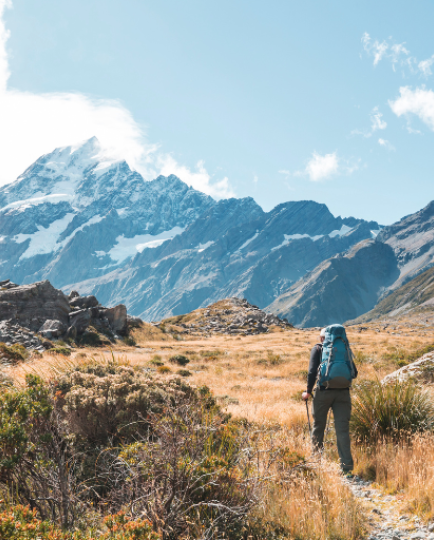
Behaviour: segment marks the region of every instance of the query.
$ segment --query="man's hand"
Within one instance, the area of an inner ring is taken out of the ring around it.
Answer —
[[[306,401],[311,397],[311,394],[306,391],[302,393],[302,399]]]

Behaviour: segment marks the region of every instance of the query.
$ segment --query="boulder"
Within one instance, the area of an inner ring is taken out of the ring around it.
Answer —
[[[62,321],[49,319],[42,325],[38,332],[42,336],[47,339],[58,338],[65,334],[67,327]]]
[[[77,291],[73,290],[74,291],[71,291],[69,295],[68,296],[68,297],[70,301],[75,298],[80,296],[80,295]]]
[[[48,280],[27,285],[15,286],[5,290],[0,290],[0,321],[7,320],[36,332],[48,320],[57,320],[68,326],[70,308],[68,299],[63,292],[54,288]]]
[[[76,334],[82,334],[86,330],[90,323],[91,319],[91,311],[87,309],[81,309],[83,310],[78,310],[70,312],[69,318],[70,328],[68,328],[68,336],[73,332],[71,327],[76,329]]]
[[[408,365],[403,367],[388,375],[383,379],[382,384],[393,384],[397,382],[404,382],[410,379],[414,379],[419,382],[424,383],[432,383],[434,380],[434,352],[431,352],[424,355],[416,361]]]
[[[109,308],[105,310],[104,314],[107,318],[114,333],[121,335],[126,335],[128,331],[127,309],[125,305],[120,304],[112,308]]]
[[[87,296],[77,296],[75,297],[69,302],[71,307],[77,307],[80,309],[94,308],[98,306],[99,303],[95,296],[91,295]]]

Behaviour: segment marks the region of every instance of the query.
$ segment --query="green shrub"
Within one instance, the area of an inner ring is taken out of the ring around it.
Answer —
[[[95,331],[87,331],[82,334],[78,340],[79,345],[84,346],[94,347],[98,347],[102,345],[102,341],[100,335]]]
[[[174,355],[169,358],[169,362],[174,363],[178,365],[183,366],[187,365],[190,361],[186,356],[182,355]]]
[[[4,343],[0,343],[0,355],[11,361],[22,361],[26,359],[28,355],[28,352],[24,346],[20,344],[15,344],[8,346]]]
[[[136,347],[136,342],[134,338],[131,336],[126,336],[128,337],[124,337],[122,341],[126,344],[125,345],[134,347],[135,345]]]
[[[63,347],[54,347],[49,349],[48,348],[48,352],[54,354],[61,354],[65,356],[69,356],[71,355],[71,351],[69,348]]]
[[[187,377],[192,375],[192,374],[189,370],[183,369],[181,369],[176,372],[179,375],[183,377]]]
[[[397,382],[391,385],[383,385],[378,380],[373,383],[367,383],[358,387],[353,403],[353,409],[351,424],[353,432],[358,439],[367,442],[373,442],[383,438],[389,438],[397,440],[407,437],[409,434],[434,429],[434,408],[433,403],[428,393],[410,382],[402,383]]]
[[[0,394],[0,492],[11,506],[0,503],[0,538],[6,540],[88,540],[97,537],[103,540],[150,540],[188,538],[222,538],[240,540],[248,529],[252,508],[260,502],[257,461],[262,452],[247,424],[232,422],[229,415],[220,408],[206,387],[194,388],[179,378],[151,379],[140,370],[116,363],[90,361],[48,383],[34,376],[27,376],[25,388],[6,388]],[[149,519],[130,519],[121,511],[126,510]]]
[[[164,365],[164,362],[161,360],[154,357],[154,358],[149,361],[150,364],[159,367]]]

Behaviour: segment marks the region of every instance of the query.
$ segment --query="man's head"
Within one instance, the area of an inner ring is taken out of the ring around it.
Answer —
[[[320,333],[320,339],[321,343],[323,343],[325,339],[325,330],[327,329],[323,328]]]

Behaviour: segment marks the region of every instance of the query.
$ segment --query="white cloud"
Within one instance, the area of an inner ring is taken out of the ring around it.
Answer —
[[[389,104],[393,112],[399,117],[412,114],[416,116],[426,124],[430,129],[434,130],[434,92],[423,87],[414,90],[407,86],[407,87],[400,87],[400,96],[394,101],[389,101]]]
[[[379,138],[378,141],[379,144],[385,148],[391,151],[395,151],[396,150],[395,148],[389,141],[382,138]]]
[[[311,158],[306,167],[305,172],[309,177],[311,181],[319,181],[327,178],[338,172],[339,167],[339,163],[338,158],[336,152],[329,154],[321,155],[315,152],[314,152]]]
[[[103,148],[116,158],[124,159],[148,180],[159,174],[177,174],[183,181],[204,192],[216,197],[224,197],[233,194],[227,178],[213,183],[210,175],[205,169],[201,161],[198,165],[196,171],[191,171],[188,167],[178,164],[172,157],[160,151],[158,146],[147,142],[143,128],[134,119],[132,115],[119,101],[113,100],[95,99],[79,93],[55,93],[35,94],[9,88],[8,83],[10,73],[6,45],[9,35],[4,23],[3,17],[5,9],[11,6],[11,0],[0,0],[0,146],[1,150],[0,171],[0,185],[11,182],[41,155],[50,152],[57,147],[75,145],[94,136],[98,138]]]

